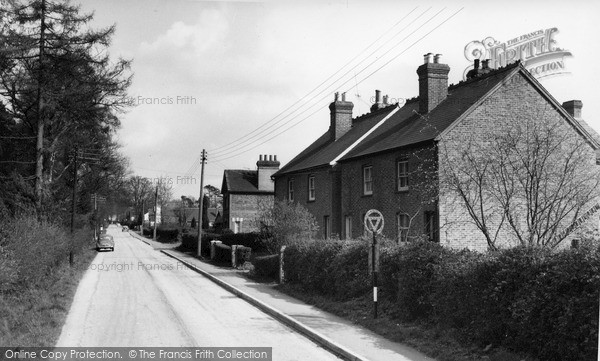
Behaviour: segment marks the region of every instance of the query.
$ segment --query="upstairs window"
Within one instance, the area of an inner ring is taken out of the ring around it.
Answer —
[[[372,170],[372,166],[365,166],[363,169],[363,194],[366,195],[372,195],[373,193],[373,187]]]
[[[295,201],[294,200],[294,180],[293,178],[288,180],[288,200],[291,202]]]
[[[408,161],[404,160],[402,161],[398,161],[397,164],[397,190],[400,191],[404,191],[408,190],[409,186],[408,171]]]
[[[308,199],[309,201],[313,201],[316,199],[315,190],[315,177],[313,176],[309,176],[308,181]]]

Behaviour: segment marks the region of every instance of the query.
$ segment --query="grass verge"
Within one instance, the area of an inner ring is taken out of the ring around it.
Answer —
[[[480,346],[470,344],[467,340],[460,338],[459,333],[430,324],[400,322],[397,316],[387,310],[393,307],[386,307],[386,301],[380,302],[378,306],[378,319],[373,319],[373,306],[371,295],[367,295],[347,301],[338,301],[309,292],[295,285],[285,284],[277,286],[278,290],[300,300],[343,318],[347,319],[376,333],[392,341],[404,344],[412,347],[439,361],[473,361],[477,360],[500,361],[536,361],[530,358],[486,345]]]
[[[87,240],[76,254],[74,258],[74,267],[70,267],[67,259],[51,269],[44,279],[30,285],[17,287],[0,293],[0,345],[7,347],[46,347],[53,346],[59,338],[62,327],[65,321],[78,285],[86,270],[97,253],[92,242],[90,236],[84,236],[82,240]]]

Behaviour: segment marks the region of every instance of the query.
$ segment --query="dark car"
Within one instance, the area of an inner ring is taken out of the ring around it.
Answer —
[[[106,234],[101,234],[98,238],[97,242],[96,243],[96,247],[97,251],[99,251],[103,249],[109,249],[114,252],[114,240],[112,235]]]

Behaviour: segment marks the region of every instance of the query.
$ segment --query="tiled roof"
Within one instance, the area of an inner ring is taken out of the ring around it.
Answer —
[[[409,145],[433,139],[445,129],[472,105],[506,77],[519,63],[515,63],[484,76],[460,83],[449,88],[447,98],[428,114],[424,118],[418,114],[419,103],[418,98],[411,99],[385,122],[362,141],[353,149],[342,157],[340,161],[351,158]],[[328,131],[278,171],[275,176],[326,166],[380,121],[394,110],[395,106],[390,106],[354,119],[352,128],[336,141],[332,141]]]
[[[329,130],[298,155],[273,175],[276,176],[282,174],[317,168],[327,165],[350,146],[372,127],[394,110],[395,105],[387,107],[354,119],[352,128],[349,131],[336,141],[331,140]]]
[[[447,98],[427,114],[422,116],[418,114],[419,104],[418,97],[410,101],[380,127],[366,138],[354,149],[341,159],[341,161],[352,158],[393,149],[434,139],[472,106],[509,75],[519,64],[515,63],[482,77],[463,82],[449,87]]]
[[[274,193],[271,191],[260,191],[258,188],[258,174],[256,170],[225,170],[224,172],[222,188],[222,192],[235,193]]]
[[[537,86],[558,109],[564,110],[548,92],[531,76],[527,72],[519,61],[484,75],[449,86],[447,97],[431,111],[423,116],[419,114],[419,98],[409,99],[406,104],[341,157],[338,161],[342,161],[433,140],[456,121],[466,114],[471,107],[481,101],[498,86],[514,74],[521,71]],[[349,131],[336,141],[330,139],[329,130],[277,172],[275,176],[309,170],[327,165],[362,137],[381,120],[393,111],[395,107],[391,106],[354,119],[352,127]],[[583,121],[579,120],[575,126],[583,129],[583,136],[587,132],[596,143],[600,143],[600,136]]]

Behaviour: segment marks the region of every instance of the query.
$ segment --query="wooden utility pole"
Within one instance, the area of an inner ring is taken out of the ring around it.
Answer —
[[[45,21],[46,1],[42,0],[41,7],[39,57],[39,63],[37,91],[37,129],[36,156],[35,192],[36,206],[38,213],[38,216],[41,215],[42,205],[43,183],[43,154],[44,132],[43,102],[42,96],[43,76],[44,51],[45,41],[45,32],[46,26]]]
[[[206,157],[206,153],[205,149],[202,150],[201,161],[202,161],[201,166],[200,194],[198,204],[199,204],[198,219],[198,239],[197,241],[198,245],[197,256],[201,258],[201,240],[202,236],[203,214],[203,197],[204,199],[203,189],[204,185],[203,184],[204,172]]]
[[[76,146],[73,153],[73,183],[72,202],[71,223],[70,225],[71,241],[69,257],[69,263],[72,268],[74,261],[74,220],[76,208],[76,201],[77,179],[77,166],[78,150]]]
[[[159,181],[156,186],[155,193],[154,216],[154,225],[153,236],[153,240],[156,241],[157,225],[157,209],[158,193],[158,189],[160,182],[161,181]]]

